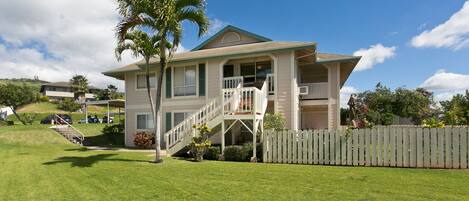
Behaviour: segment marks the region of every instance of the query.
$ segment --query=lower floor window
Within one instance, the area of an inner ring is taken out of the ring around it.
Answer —
[[[174,121],[173,119],[174,125],[172,126],[174,126],[185,120],[191,113],[189,112],[174,112]]]
[[[150,114],[138,114],[137,117],[137,129],[153,129],[154,127],[154,120],[152,115]]]

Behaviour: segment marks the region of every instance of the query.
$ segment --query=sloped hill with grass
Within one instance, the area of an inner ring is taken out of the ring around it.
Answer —
[[[18,79],[0,79],[0,84],[5,84],[9,83],[19,85],[27,85],[33,87],[38,93],[40,90],[40,88],[42,84],[47,83],[49,82],[41,80],[36,79],[20,78]]]

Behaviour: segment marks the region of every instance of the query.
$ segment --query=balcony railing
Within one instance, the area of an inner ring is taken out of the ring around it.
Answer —
[[[300,95],[300,99],[304,100],[311,99],[327,99],[328,97],[328,83],[326,82],[321,82],[319,83],[300,83],[299,86],[307,86],[308,88],[308,94],[306,95]]]
[[[223,78],[223,89],[228,89],[237,88],[240,83],[242,88],[243,87],[244,81],[244,80],[243,76],[236,76],[232,77],[227,77]],[[266,80],[268,84],[267,86],[268,92],[271,96],[273,94],[275,90],[274,85],[274,75],[272,74],[267,74],[266,79]]]
[[[243,85],[243,77],[241,76],[237,76],[233,77],[229,77],[223,78],[223,88],[225,89],[229,89],[236,88],[241,84],[242,87]]]

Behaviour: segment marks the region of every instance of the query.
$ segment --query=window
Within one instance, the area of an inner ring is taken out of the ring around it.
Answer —
[[[173,123],[174,121],[174,126],[185,120],[191,113],[189,112],[175,112],[173,118],[174,118]]]
[[[244,78],[244,85],[247,86],[253,86],[255,81],[255,63],[243,63],[241,64],[240,65],[240,73]]]
[[[234,75],[234,65],[224,65],[223,76],[224,77],[233,77]]]
[[[153,129],[154,127],[154,123],[153,116],[150,114],[137,114],[137,129]]]
[[[137,89],[142,89],[146,88],[146,75],[144,74],[138,74],[137,77]],[[154,88],[156,83],[156,78],[155,73],[150,73],[150,88]]]
[[[174,68],[174,96],[192,96],[196,95],[196,66],[187,66],[185,67],[178,67]]]

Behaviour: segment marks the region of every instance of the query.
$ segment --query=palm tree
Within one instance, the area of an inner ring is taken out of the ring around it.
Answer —
[[[198,28],[198,36],[200,37],[207,32],[209,21],[205,13],[205,0],[118,0],[119,5],[118,9],[123,18],[117,26],[116,34],[119,41],[123,41],[127,32],[136,28],[140,28],[144,27],[153,31],[160,41],[158,44],[159,52],[159,66],[158,73],[155,109],[157,114],[159,114],[161,103],[161,98],[162,82],[164,70],[171,59],[171,56],[177,48],[181,40],[183,31],[182,24],[185,21],[194,23]],[[155,163],[161,162],[160,154],[160,129],[157,129],[156,136],[156,152]],[[159,128],[159,116],[157,115],[156,124]]]
[[[86,77],[82,75],[75,75],[69,80],[73,93],[74,91],[74,96],[75,100],[79,100],[85,97],[85,95],[88,91],[88,81]]]
[[[146,32],[139,30],[133,30],[133,31],[126,33],[123,41],[119,39],[115,52],[117,58],[120,62],[122,53],[127,50],[131,51],[133,56],[136,58],[140,56],[144,58],[145,62],[146,80],[146,87],[151,109],[152,115],[155,120],[156,118],[156,114],[154,106],[154,102],[151,94],[150,79],[150,68],[149,66],[150,58],[154,57],[159,54],[159,49],[157,45],[159,41],[157,36],[153,35],[154,36],[149,36]],[[155,125],[155,136],[158,129]]]

